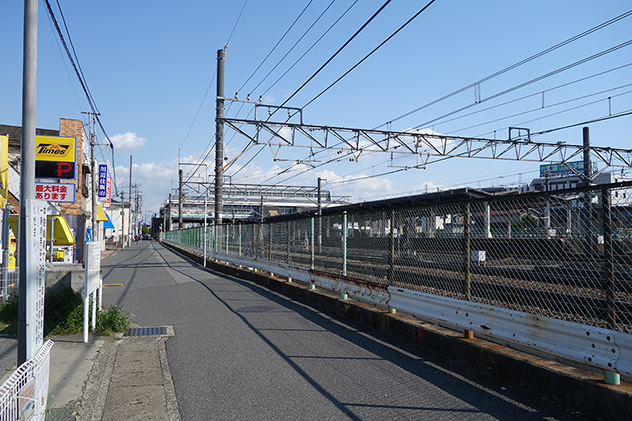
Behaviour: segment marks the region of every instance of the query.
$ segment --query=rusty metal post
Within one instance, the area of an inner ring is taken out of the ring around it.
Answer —
[[[469,202],[464,205],[463,237],[464,267],[464,294],[467,300],[471,300],[471,256],[470,258],[471,251],[470,238],[471,216],[470,204]]]
[[[613,256],[612,231],[611,197],[609,189],[601,189],[602,203],[604,247],[604,252],[603,256],[604,262],[604,272],[603,287],[606,298],[605,318],[609,329],[614,329],[616,324],[615,303],[615,292],[614,279]]]

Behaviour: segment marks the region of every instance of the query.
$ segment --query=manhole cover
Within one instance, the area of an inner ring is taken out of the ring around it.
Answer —
[[[268,312],[274,309],[272,308],[274,307],[264,306],[252,306],[250,307],[246,307],[235,310],[240,313],[249,313]]]
[[[162,335],[166,335],[167,331],[166,327],[144,327],[142,328],[133,328],[129,329],[127,336],[141,336]]]

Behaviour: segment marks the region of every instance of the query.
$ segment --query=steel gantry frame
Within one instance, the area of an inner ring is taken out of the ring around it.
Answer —
[[[397,131],[313,125],[303,123],[302,110],[288,107],[288,121],[280,122],[266,121],[258,118],[252,119],[224,118],[218,119],[231,129],[247,138],[250,142],[240,155],[224,165],[224,169],[255,145],[269,145],[275,160],[285,160],[277,156],[282,147],[299,147],[313,149],[325,149],[348,152],[357,160],[362,152],[385,152],[393,154],[406,154],[419,156],[421,163],[406,168],[423,168],[439,160],[434,158],[470,158],[553,163],[566,163],[578,158],[584,158],[584,151],[588,150],[594,163],[605,165],[600,170],[590,175],[591,180],[610,167],[632,167],[632,149],[625,149],[567,144],[563,142],[536,142],[532,140],[528,128],[510,128],[508,139],[493,139],[453,136],[424,133],[420,131]],[[284,107],[256,103],[257,108],[266,107],[274,111],[267,114],[272,115]],[[254,133],[247,132],[241,125],[254,127]],[[569,166],[569,170],[582,177],[585,175]],[[269,134],[270,138],[262,139],[265,133]],[[233,99],[225,98],[232,101],[247,102]],[[293,122],[294,118],[301,121]]]

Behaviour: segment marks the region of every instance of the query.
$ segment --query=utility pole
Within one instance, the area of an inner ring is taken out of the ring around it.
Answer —
[[[169,216],[168,214],[167,224],[169,224],[165,226],[166,230],[167,231],[171,231],[172,225],[171,219],[172,215],[171,214],[172,198],[171,193],[169,193],[168,202],[168,208]]]
[[[89,112],[82,112],[82,114],[87,114],[89,117],[89,122],[91,162],[91,195],[92,199],[91,204],[92,239],[93,242],[98,242],[99,238],[97,214],[97,187],[96,178],[97,171],[95,155],[96,136],[95,133],[95,116],[100,114]]]
[[[24,7],[23,76],[22,112],[21,164],[20,173],[21,180],[20,189],[19,219],[21,227],[30,227],[32,223],[27,224],[27,220],[33,216],[28,204],[35,199],[35,147],[36,125],[36,93],[37,71],[37,32],[38,0],[24,0]],[[35,316],[36,292],[36,257],[34,251],[35,240],[32,233],[23,228],[19,232],[18,250],[19,266],[18,324],[18,366],[35,356],[41,346],[43,338],[37,338],[35,326],[36,322]]]
[[[226,48],[228,45],[227,43],[224,48],[217,51],[217,85],[216,108],[216,154],[215,177],[215,208],[214,223],[217,226],[222,224],[223,201],[223,167],[224,163],[223,148],[223,128],[224,106],[224,67],[226,56]]]
[[[126,248],[125,247],[124,222],[125,222],[124,201],[124,192],[125,191],[121,190],[121,241],[122,249]]]
[[[132,155],[130,155],[129,176],[129,204],[128,225],[128,246],[131,246],[131,222],[132,200]]]

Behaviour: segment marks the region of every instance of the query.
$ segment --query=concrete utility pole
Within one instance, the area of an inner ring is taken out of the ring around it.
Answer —
[[[95,133],[95,116],[100,114],[89,112],[82,112],[82,114],[87,114],[89,117],[89,122],[91,161],[91,186],[92,202],[91,211],[92,233],[92,241],[95,242],[99,241],[97,213],[97,199],[98,191],[97,180],[98,176],[96,176],[97,170],[95,155],[96,136]]]
[[[216,155],[215,178],[215,209],[214,222],[216,226],[222,224],[223,200],[223,163],[224,159],[223,152],[223,128],[224,106],[224,67],[226,56],[226,48],[228,44],[224,48],[217,51],[217,86],[216,109]]]
[[[128,225],[128,246],[131,246],[131,238],[132,230],[131,226],[132,196],[132,155],[130,155],[129,176],[129,204]]]
[[[24,0],[23,76],[22,113],[21,166],[20,171],[21,177],[19,215],[20,227],[27,227],[27,219],[32,216],[27,202],[35,199],[35,147],[36,125],[36,92],[37,70],[37,30],[38,0]],[[35,313],[36,294],[35,259],[33,247],[34,243],[33,234],[22,228],[19,232],[18,250],[19,268],[18,336],[18,366],[35,356],[39,349],[35,349],[39,339],[34,337],[35,333],[34,327],[36,320],[32,317]]]

